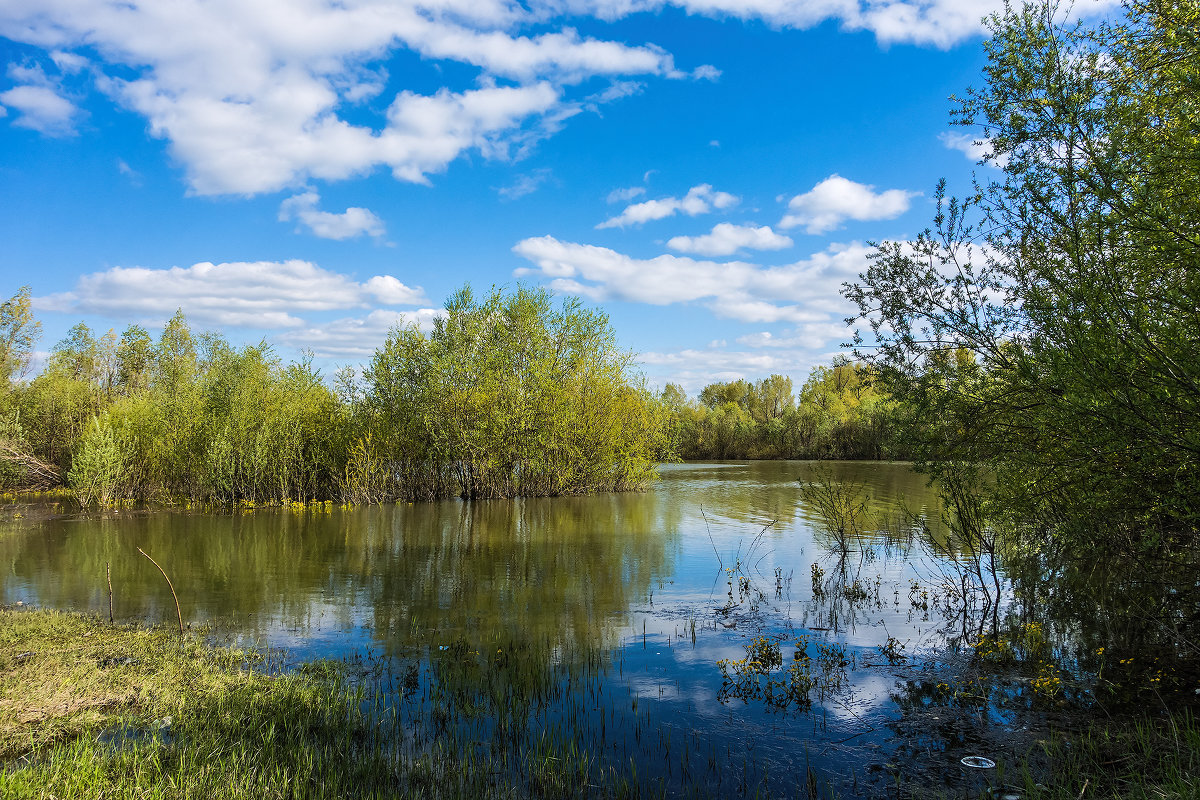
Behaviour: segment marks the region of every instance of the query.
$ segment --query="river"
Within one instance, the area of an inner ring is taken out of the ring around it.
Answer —
[[[914,517],[938,531],[941,513],[937,497],[908,465],[873,462],[741,462],[663,465],[659,482],[645,492],[537,499],[284,509],[70,511],[6,520],[0,533],[1,601],[108,614],[108,569],[116,619],[174,623],[175,605],[159,571],[137,552],[139,547],[161,564],[174,582],[184,622],[214,638],[283,651],[288,666],[325,658],[347,659],[392,682],[398,706],[450,701],[446,683],[491,685],[512,675],[506,653],[540,662],[540,681],[554,689],[521,709],[525,739],[550,730],[593,751],[597,765],[678,791],[807,793],[810,781],[846,796],[874,796],[905,770],[939,786],[972,786],[978,777],[958,760],[1003,738],[1021,722],[984,702],[973,718],[935,737],[938,677],[954,659],[967,629],[943,586],[956,567],[953,555],[906,541]],[[865,533],[841,559],[819,509],[804,502],[799,481],[823,477],[854,487],[865,504]],[[475,712],[458,717],[464,740],[483,746],[500,724],[476,700]],[[760,650],[779,653],[781,664],[746,668]]]

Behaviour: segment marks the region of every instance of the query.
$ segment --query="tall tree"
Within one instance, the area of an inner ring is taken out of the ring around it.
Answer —
[[[956,121],[974,126],[1004,177],[978,186],[966,201],[947,200],[939,187],[936,227],[909,243],[884,243],[869,268],[847,292],[872,334],[859,339],[858,355],[869,362],[908,411],[906,432],[927,469],[945,479],[975,478],[997,514],[1002,508],[1014,540],[1056,574],[1073,574],[1090,587],[1137,593],[1143,608],[1200,627],[1195,610],[1200,566],[1200,158],[1200,8],[1195,0],[1134,0],[1120,23],[1091,26],[1064,23],[1059,6],[1046,2],[993,15],[984,84],[961,99]]]
[[[31,291],[28,285],[20,288],[14,296],[0,304],[0,374],[6,387],[15,379],[23,378],[29,366],[35,344],[40,336],[41,324],[33,318],[31,303]]]

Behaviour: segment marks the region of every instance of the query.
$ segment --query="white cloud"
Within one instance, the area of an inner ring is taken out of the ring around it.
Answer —
[[[776,335],[769,331],[763,331],[738,337],[736,341],[745,346],[757,349],[784,349],[789,350],[802,349],[809,350],[826,348],[831,340],[849,337],[849,331],[844,320],[833,320],[809,322],[798,326],[783,335]]]
[[[627,226],[665,218],[681,213],[691,216],[708,213],[714,209],[725,209],[737,203],[739,198],[726,192],[716,191],[708,184],[701,184],[691,188],[683,198],[669,197],[650,200],[628,206],[618,215],[594,226],[598,229]]]
[[[552,176],[551,169],[541,168],[525,174],[518,175],[516,179],[511,185],[498,189],[498,194],[509,200],[515,200],[533,193]]]
[[[1003,10],[1003,0],[803,0],[632,0],[541,0],[535,5],[559,12],[565,10],[594,14],[605,19],[616,19],[630,14],[657,10],[669,5],[684,9],[690,13],[716,17],[763,20],[771,26],[807,29],[829,20],[838,21],[845,30],[871,32],[881,44],[912,43],[946,48],[983,32],[982,19],[988,14]],[[1080,0],[1072,11],[1076,15],[1096,12],[1119,7],[1119,0]]]
[[[117,157],[116,164],[118,173],[128,179],[131,185],[138,187],[143,186],[143,180],[141,174],[130,166],[124,159]]]
[[[558,91],[546,82],[524,87],[492,87],[456,93],[444,90],[429,96],[401,91],[387,111],[388,124],[380,133],[346,123],[326,111],[338,99],[332,90],[302,79],[284,78],[264,90],[256,102],[235,102],[194,93],[181,96],[161,93],[155,83],[144,79],[116,85],[115,91],[152,120],[152,132],[170,139],[175,153],[187,166],[193,191],[200,194],[240,193],[246,195],[282,189],[307,176],[332,181],[367,172],[377,164],[389,165],[396,179],[428,184],[428,174],[440,171],[467,149],[478,149],[487,157],[507,158],[511,142],[525,121],[546,115],[560,105]]]
[[[372,277],[362,285],[367,293],[379,303],[386,305],[415,305],[428,302],[422,289],[410,287],[403,283],[393,276],[386,275]]]
[[[807,233],[818,234],[833,230],[838,227],[847,219],[862,221],[892,219],[908,210],[911,198],[920,196],[920,192],[910,192],[898,189],[890,189],[877,194],[873,191],[874,186],[857,183],[834,174],[819,183],[809,192],[793,197],[789,202],[788,211],[779,224],[784,229],[804,225]]]
[[[708,348],[689,348],[673,351],[653,351],[639,354],[639,359],[650,383],[660,387],[669,382],[679,385],[689,394],[695,396],[705,386],[716,381],[757,380],[771,374],[781,374],[791,376],[797,390],[814,366],[827,362],[839,351],[836,345],[827,343],[813,348],[762,350],[732,350],[716,347],[715,343]]]
[[[621,202],[627,202],[646,193],[645,187],[636,187],[618,188],[611,191],[606,198],[606,202],[610,204]]]
[[[285,346],[312,351],[317,358],[339,358],[362,359],[369,358],[384,341],[388,333],[394,328],[415,325],[426,331],[432,327],[434,320],[445,313],[443,309],[423,308],[410,311],[397,311],[385,309],[374,310],[364,317],[352,317],[335,320],[328,323],[290,330],[278,336],[277,340]]]
[[[88,62],[76,50],[102,54],[91,66],[98,88],[147,118],[151,134],[165,139],[186,170],[191,189],[198,194],[253,194],[297,186],[310,179],[344,179],[386,164],[400,180],[423,182],[468,150],[478,150],[488,157],[505,158],[553,130],[567,117],[636,91],[636,84],[615,79],[636,75],[679,76],[671,54],[652,44],[634,45],[586,37],[568,26],[531,36],[516,33],[539,18],[518,4],[500,0],[273,0],[268,3],[115,3],[104,0],[49,0],[0,5],[0,36],[46,48],[63,71],[81,71]],[[423,94],[403,89],[380,105],[391,105],[377,123],[344,117],[343,108],[380,95],[389,77],[380,64],[405,47],[432,61],[451,60],[479,69],[466,85]],[[9,105],[29,110],[29,120],[63,118],[67,108],[46,93],[26,90],[10,97]],[[594,76],[615,81],[613,86],[581,100],[567,96],[571,86]],[[694,76],[711,79],[713,68],[700,67]],[[497,76],[518,85],[496,86]]]
[[[11,123],[15,126],[28,128],[50,136],[66,136],[75,134],[74,121],[78,111],[74,104],[48,87],[28,85],[21,85],[0,94],[0,103],[18,110],[21,114]]]
[[[15,127],[24,127],[52,137],[70,136],[75,134],[75,122],[82,112],[73,102],[65,97],[58,82],[47,75],[39,65],[10,64],[6,72],[18,85],[0,94],[0,108],[7,106],[15,109],[21,113],[12,123]]]
[[[292,260],[280,262],[260,262],[198,263],[192,266],[157,269],[138,267],[120,267],[79,277],[73,291],[35,298],[35,307],[44,311],[98,314],[113,317],[163,321],[178,308],[201,323],[260,329],[298,327],[305,324],[299,313],[389,305],[428,303],[421,289],[408,287],[392,276],[375,276],[362,284],[345,275],[325,270],[308,261]]]
[[[718,223],[710,233],[695,237],[677,236],[670,239],[667,243],[670,248],[678,251],[706,256],[728,256],[742,249],[767,250],[779,250],[792,246],[795,242],[790,238],[775,232],[768,226],[757,227],[736,225],[729,223]]]
[[[614,42],[583,38],[572,28],[531,38],[523,36],[514,37],[500,31],[479,32],[445,23],[437,24],[430,23],[422,30],[412,32],[410,42],[426,56],[463,61],[486,69],[489,73],[526,81],[549,74],[564,82],[574,83],[595,75],[653,74],[669,75],[676,72],[671,55],[653,45],[634,47]],[[709,77],[708,72],[701,72],[702,77]]]
[[[278,217],[280,221],[295,220],[305,226],[316,236],[327,239],[342,240],[353,238],[366,234],[375,237],[381,237],[385,232],[384,222],[369,209],[358,207],[350,207],[340,214],[318,210],[319,194],[314,190],[309,190],[301,194],[285,199],[281,204]]]
[[[90,61],[86,58],[77,54],[63,51],[54,51],[49,54],[51,58],[60,71],[64,73],[76,73],[81,71],[90,65]]]
[[[950,132],[942,132],[938,138],[947,148],[960,151],[970,160],[975,163],[983,163],[985,158],[989,158],[988,164],[1001,168],[1007,165],[1008,161],[1007,156],[1001,156],[995,159],[990,158],[993,151],[990,140],[977,138],[969,134]]]
[[[866,268],[870,247],[857,243],[832,246],[801,261],[781,266],[765,267],[741,261],[721,263],[665,254],[649,259],[637,259],[607,248],[559,241],[550,235],[522,240],[512,250],[532,263],[535,267],[517,269],[515,275],[541,277],[556,291],[584,296],[599,302],[615,300],[661,305],[701,302],[719,316],[749,322],[824,322],[844,316],[852,309],[840,295],[841,283],[854,279]]]
[[[653,44],[633,44],[587,37],[561,19],[566,13],[609,20],[673,5],[694,14],[761,20],[774,27],[807,28],[834,19],[846,29],[872,31],[881,43],[912,42],[946,47],[981,32],[980,18],[1003,7],[1000,0],[536,0],[268,0],[264,2],[115,2],[111,0],[0,2],[0,37],[43,48],[64,75],[89,75],[104,92],[147,118],[152,135],[166,139],[173,154],[184,166],[192,191],[202,194],[254,194],[298,186],[311,179],[342,179],[386,164],[400,180],[424,181],[473,148],[493,157],[506,157],[530,142],[531,127],[546,136],[570,114],[588,110],[630,91],[627,81],[582,103],[570,93],[585,80],[648,76],[714,81],[721,74],[714,65],[677,66],[672,54]],[[452,61],[474,68],[466,83],[424,96],[407,90],[383,100],[432,118],[427,126],[414,126],[412,116],[397,112],[377,121],[348,120],[344,108],[379,96],[390,83],[382,64],[403,48],[431,62]],[[23,112],[15,122],[57,135],[73,129],[71,100],[51,87],[24,83],[2,103]],[[1115,7],[1116,0],[1083,0],[1075,6],[1086,11]],[[503,113],[486,114],[488,105],[503,106]],[[497,78],[517,84],[496,87]]]

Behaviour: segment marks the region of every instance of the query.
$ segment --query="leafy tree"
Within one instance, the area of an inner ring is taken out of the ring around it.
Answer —
[[[757,381],[754,388],[755,408],[762,419],[773,420],[782,418],[787,411],[795,407],[795,399],[793,393],[792,378],[777,374],[773,374],[767,378]]]
[[[660,407],[632,374],[632,355],[619,349],[606,316],[570,298],[555,310],[548,291],[520,288],[507,294],[497,288],[480,301],[468,287],[454,294],[428,336],[413,326],[393,331],[364,372],[366,428],[347,467],[348,492],[382,496],[434,497],[448,494],[452,487],[464,497],[508,497],[633,488],[643,485],[653,476],[653,462],[665,435]]]
[[[692,459],[725,458],[881,459],[905,455],[892,436],[891,416],[896,412],[887,394],[873,382],[873,372],[862,365],[839,357],[829,366],[815,367],[796,398],[791,378],[777,374],[752,382],[743,380],[709,384],[701,392],[697,401],[689,401],[679,387],[669,384],[660,397],[670,417],[669,428],[674,450],[680,457]]]
[[[139,325],[131,325],[124,331],[115,352],[116,362],[115,391],[125,395],[133,394],[147,387],[154,361],[153,342],[147,331]]]
[[[972,481],[996,523],[1008,529],[1014,554],[1025,553],[1041,572],[1068,577],[1090,597],[1123,594],[1162,626],[1197,627],[1200,507],[1200,234],[1200,8],[1194,0],[1134,0],[1122,22],[1089,27],[1062,23],[1057,5],[1044,3],[992,16],[984,85],[965,94],[956,113],[958,122],[975,126],[1004,177],[979,185],[966,201],[946,200],[940,187],[935,228],[909,243],[884,243],[860,282],[847,288],[874,340],[860,339],[858,351],[906,410],[905,434],[934,477]]]
[[[40,323],[34,319],[31,306],[31,291],[29,285],[20,288],[14,296],[0,304],[0,371],[6,392],[13,380],[24,377],[32,356],[33,349],[40,335]]]

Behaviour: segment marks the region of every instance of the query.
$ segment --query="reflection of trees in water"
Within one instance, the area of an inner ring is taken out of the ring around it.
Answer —
[[[678,507],[648,493],[512,501],[454,502],[372,507],[349,511],[291,513],[275,510],[244,514],[126,514],[47,522],[42,530],[0,540],[0,558],[11,566],[6,596],[26,585],[34,603],[51,607],[106,609],[105,563],[110,561],[118,618],[162,619],[175,608],[159,573],[135,551],[140,546],[162,563],[176,584],[186,619],[234,620],[233,628],[261,635],[273,628],[310,632],[314,627],[345,629],[366,623],[389,650],[427,644],[435,637],[482,639],[510,636],[520,627],[524,636],[565,646],[605,642],[619,615],[671,567],[679,525]]]

